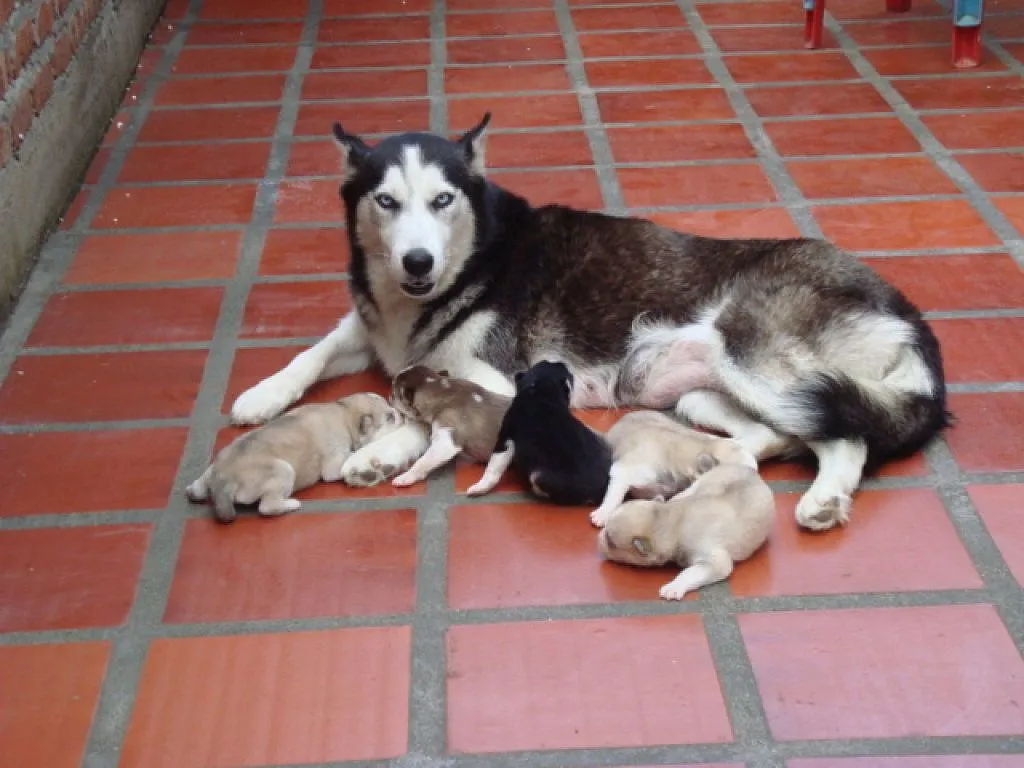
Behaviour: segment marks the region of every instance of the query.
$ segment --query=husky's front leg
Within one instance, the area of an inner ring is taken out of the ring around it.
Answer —
[[[421,423],[410,421],[384,436],[364,446],[350,456],[341,469],[342,479],[351,486],[374,486],[407,469],[426,452],[430,444],[427,427]]]
[[[366,329],[356,312],[351,312],[339,322],[337,327],[313,346],[299,353],[286,367],[247,390],[236,399],[231,410],[232,421],[238,425],[258,424],[273,418],[302,397],[308,388],[318,381],[365,370],[369,365],[371,359]]]
[[[447,369],[452,377],[468,380],[489,391],[502,396],[511,397],[515,396],[515,387],[511,379],[493,366],[475,357],[460,363],[446,366],[440,365],[436,367]]]

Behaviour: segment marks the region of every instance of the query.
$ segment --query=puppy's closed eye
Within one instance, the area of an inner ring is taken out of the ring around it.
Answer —
[[[634,537],[631,543],[634,549],[643,556],[647,556],[651,554],[652,549],[650,540],[644,537]]]
[[[696,469],[699,474],[707,473],[720,463],[715,457],[707,453],[702,453],[698,455],[696,462]]]
[[[370,433],[374,428],[374,417],[370,414],[365,414],[360,418],[359,427],[359,433],[364,436]]]

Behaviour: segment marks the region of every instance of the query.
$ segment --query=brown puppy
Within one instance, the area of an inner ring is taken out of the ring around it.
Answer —
[[[591,522],[601,528],[616,508],[630,495],[637,498],[669,497],[685,489],[699,476],[720,464],[734,463],[757,469],[756,458],[736,440],[719,437],[695,430],[662,413],[654,411],[637,411],[625,415],[607,432],[606,438],[612,447],[613,463],[609,472],[609,483],[602,503],[591,515]]]
[[[191,501],[199,502],[212,497],[217,521],[228,523],[237,517],[236,503],[247,504],[259,503],[258,510],[261,515],[274,516],[299,509],[302,502],[290,497],[294,492],[313,485],[319,481],[334,482],[342,478],[344,465],[355,450],[379,437],[394,431],[405,422],[402,415],[380,395],[363,393],[342,398],[334,403],[305,405],[279,416],[260,428],[241,436],[220,451],[212,464],[185,492]]]
[[[408,486],[425,479],[431,472],[450,461],[461,453],[477,463],[487,463],[495,446],[502,420],[511,402],[511,398],[498,395],[466,380],[450,377],[447,371],[435,371],[425,366],[417,365],[402,370],[393,380],[392,399],[396,407],[409,418],[418,420],[431,425],[431,444],[427,451],[405,473],[392,480],[394,486]]]
[[[721,464],[703,474],[686,490],[666,501],[662,498],[630,501],[615,509],[604,528],[598,535],[598,549],[605,558],[615,562],[652,567],[675,562],[685,568],[676,578],[661,588],[660,594],[663,599],[680,600],[689,592],[725,579],[732,573],[734,563],[749,558],[768,539],[774,519],[774,499],[771,490],[754,469],[738,464]]]

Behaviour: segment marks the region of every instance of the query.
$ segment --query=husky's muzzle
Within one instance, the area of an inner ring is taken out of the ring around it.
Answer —
[[[416,248],[407,252],[402,259],[402,265],[407,279],[402,281],[401,286],[403,291],[411,296],[418,297],[424,296],[430,292],[435,284],[430,279],[435,261],[433,255],[426,248]]]

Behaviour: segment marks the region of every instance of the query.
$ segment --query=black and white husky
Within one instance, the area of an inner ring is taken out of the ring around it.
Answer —
[[[326,337],[238,398],[231,411],[236,423],[261,423],[293,404],[316,381],[361,371],[376,361],[390,376],[413,364],[423,364],[511,397],[513,375],[543,359],[565,361],[575,376],[574,407],[629,405],[673,410],[685,421],[735,437],[760,460],[811,450],[818,460],[818,475],[796,509],[796,520],[807,529],[824,529],[847,522],[852,496],[867,468],[919,449],[950,423],[939,343],[917,309],[898,291],[850,255],[820,240],[724,240],[687,235],[638,218],[621,218],[554,205],[537,207],[484,178],[484,137],[490,115],[456,141],[421,132],[392,136],[372,146],[335,124],[344,177],[341,188],[352,255],[350,288],[355,307]],[[375,445],[354,470],[365,482],[380,482],[424,451],[426,436],[410,425]]]

